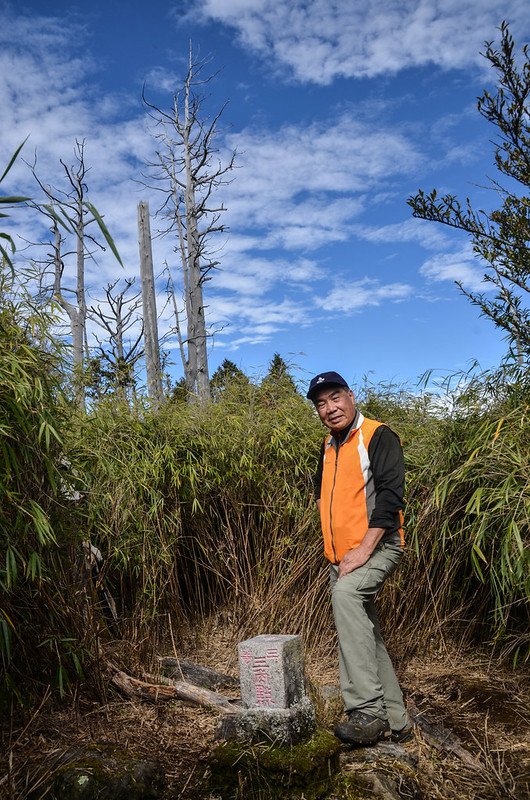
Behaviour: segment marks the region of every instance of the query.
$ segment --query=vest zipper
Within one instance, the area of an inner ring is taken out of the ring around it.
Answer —
[[[339,453],[340,449],[340,444],[336,449],[336,456],[334,470],[333,482],[331,491],[330,496],[330,502],[329,515],[330,525],[331,543],[333,551],[334,557],[334,563],[337,563],[337,556],[335,547],[334,542],[333,532],[332,517],[332,510],[333,496],[335,487],[338,464]]]

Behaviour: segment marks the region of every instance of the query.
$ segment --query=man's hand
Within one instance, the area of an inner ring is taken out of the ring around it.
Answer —
[[[366,549],[359,547],[349,550],[340,562],[338,570],[338,579],[350,573],[367,562],[371,554]]]
[[[385,532],[385,528],[369,528],[359,546],[346,552],[338,567],[338,579],[352,572],[356,569],[364,565],[369,559],[380,540]]]

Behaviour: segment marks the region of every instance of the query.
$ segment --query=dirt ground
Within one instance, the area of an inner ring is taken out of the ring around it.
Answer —
[[[445,728],[460,740],[461,747],[478,762],[478,769],[473,769],[459,757],[436,744],[417,728],[414,740],[404,746],[417,760],[417,778],[424,798],[471,800],[524,800],[530,797],[530,677],[527,670],[509,671],[490,661],[484,653],[466,653],[444,645],[434,652],[397,665],[407,700],[434,724]],[[43,796],[46,781],[61,762],[66,752],[89,745],[101,747],[116,745],[140,758],[157,760],[164,766],[167,779],[166,800],[206,800],[207,758],[212,745],[217,716],[214,712],[178,701],[150,705],[126,700],[109,690],[105,705],[79,696],[66,707],[58,707],[49,695],[40,706],[22,719],[3,720],[1,727],[0,799],[15,800]],[[214,629],[208,640],[204,639],[180,656],[223,672],[237,675],[234,638]],[[317,687],[339,684],[334,654],[311,652],[307,658],[306,670],[311,683]],[[321,724],[331,729],[340,712],[340,706],[322,702],[317,708]],[[170,648],[163,655],[173,655]]]

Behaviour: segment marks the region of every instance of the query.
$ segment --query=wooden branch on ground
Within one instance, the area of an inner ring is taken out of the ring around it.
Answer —
[[[409,700],[408,704],[408,710],[414,722],[421,729],[422,734],[426,741],[437,749],[443,751],[448,752],[456,756],[467,766],[475,770],[482,770],[483,766],[479,760],[463,747],[461,742],[455,735],[428,719],[424,712],[420,712],[413,702]]]
[[[241,710],[241,705],[233,702],[222,695],[194,685],[185,681],[176,681],[169,678],[161,678],[151,675],[145,675],[148,680],[140,680],[128,675],[121,670],[117,670],[111,677],[111,682],[122,694],[131,699],[140,699],[152,702],[165,701],[179,699],[206,707],[227,714],[234,714]]]
[[[197,664],[172,657],[159,657],[159,661],[163,674],[176,680],[183,679],[197,686],[200,686],[211,690],[226,689],[239,689],[239,680],[231,676]]]

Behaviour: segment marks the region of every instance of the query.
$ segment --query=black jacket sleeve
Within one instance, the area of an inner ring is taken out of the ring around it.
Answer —
[[[399,439],[395,433],[385,425],[381,425],[373,435],[368,448],[368,452],[374,483],[376,495],[375,507],[371,515],[369,523],[370,527],[383,528],[390,530],[395,530],[399,528],[399,512],[404,506],[405,471],[403,453]]]

